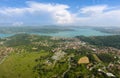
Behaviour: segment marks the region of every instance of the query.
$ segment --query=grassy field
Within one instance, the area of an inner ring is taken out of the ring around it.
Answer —
[[[82,45],[80,45],[74,38],[73,40],[69,39],[52,40],[51,37],[41,36],[22,34],[8,38],[5,42],[4,40],[4,44],[1,45],[0,52],[0,59],[1,57],[2,61],[0,61],[0,78],[93,78],[91,77],[100,78],[109,78],[107,77],[102,75],[102,73],[98,72],[98,69],[104,69],[103,71],[112,73],[117,77],[115,78],[119,78],[119,73],[120,73],[117,68],[120,65],[117,63],[119,60],[117,50],[119,53],[119,50],[110,48],[111,49],[109,52],[108,48],[103,49],[92,45],[92,46],[88,44]],[[107,52],[105,53],[101,53],[99,52],[97,53],[92,50],[94,47],[97,51],[97,49],[101,51],[105,50]],[[109,67],[109,64],[113,64],[114,65],[113,67]],[[72,49],[72,47],[79,47],[76,49]],[[25,43],[23,43],[27,41],[29,42]],[[7,44],[9,46],[4,46]],[[80,61],[80,63],[77,62]]]
[[[16,54],[18,53],[13,53],[9,56],[7,58],[0,66],[0,78],[34,78],[35,76],[35,72],[33,75],[33,66],[37,65],[36,64],[35,59],[41,57],[42,56],[46,56],[50,53],[46,52],[38,52],[40,53],[34,52],[30,52],[32,53],[24,53]]]
[[[95,53],[94,55],[93,53],[93,56],[97,62],[102,63],[102,62]]]

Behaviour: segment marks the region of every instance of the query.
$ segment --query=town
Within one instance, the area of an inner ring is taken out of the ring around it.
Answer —
[[[13,77],[18,76],[24,78],[29,74],[32,72],[32,74],[31,78],[36,77],[44,78],[48,77],[53,78],[97,78],[101,77],[106,78],[119,78],[120,76],[120,50],[116,48],[110,47],[98,47],[94,45],[92,45],[77,38],[65,38],[57,37],[43,36],[33,35],[24,34],[20,34],[10,37],[2,39],[1,38],[1,42],[0,59],[0,73],[3,73],[3,74],[0,75],[1,78],[4,77],[10,76],[10,74],[14,74],[10,77]],[[3,72],[5,72],[4,66],[7,66],[10,72],[4,74]],[[30,60],[30,59],[33,64],[27,62]],[[14,72],[18,70],[21,70],[18,72]],[[22,67],[23,70],[20,69],[18,69]],[[12,61],[10,62],[8,64],[8,61]],[[28,69],[24,71],[23,71],[24,69]],[[23,59],[23,61],[19,61]],[[15,69],[16,67],[17,65],[17,69]],[[21,41],[18,40],[21,39]],[[21,64],[25,63],[24,64],[24,65]],[[14,68],[11,67],[15,66],[14,67]],[[44,74],[47,73],[47,75]],[[28,42],[25,41],[27,40]],[[27,73],[25,72],[28,71]]]

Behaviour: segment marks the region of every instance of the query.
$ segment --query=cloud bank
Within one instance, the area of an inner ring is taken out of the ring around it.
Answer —
[[[44,24],[50,24],[65,25],[69,25],[86,26],[120,26],[120,11],[119,7],[111,7],[107,5],[102,5],[88,6],[80,8],[79,9],[76,13],[74,13],[71,11],[71,7],[67,5],[63,4],[46,3],[42,3],[30,1],[27,1],[26,4],[26,6],[20,8],[14,7],[1,7],[0,10],[0,23],[11,23],[13,25],[20,25],[35,24],[39,25]]]

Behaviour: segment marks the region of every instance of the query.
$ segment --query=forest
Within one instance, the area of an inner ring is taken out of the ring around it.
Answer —
[[[75,37],[85,42],[88,42],[90,44],[100,46],[106,47],[104,46],[108,47],[112,47],[120,49],[120,35],[113,35],[111,36],[90,36],[92,37],[79,36]]]

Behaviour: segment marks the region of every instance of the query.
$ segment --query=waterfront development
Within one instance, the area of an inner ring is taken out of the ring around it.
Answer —
[[[0,78],[120,78],[120,0],[0,0]]]

